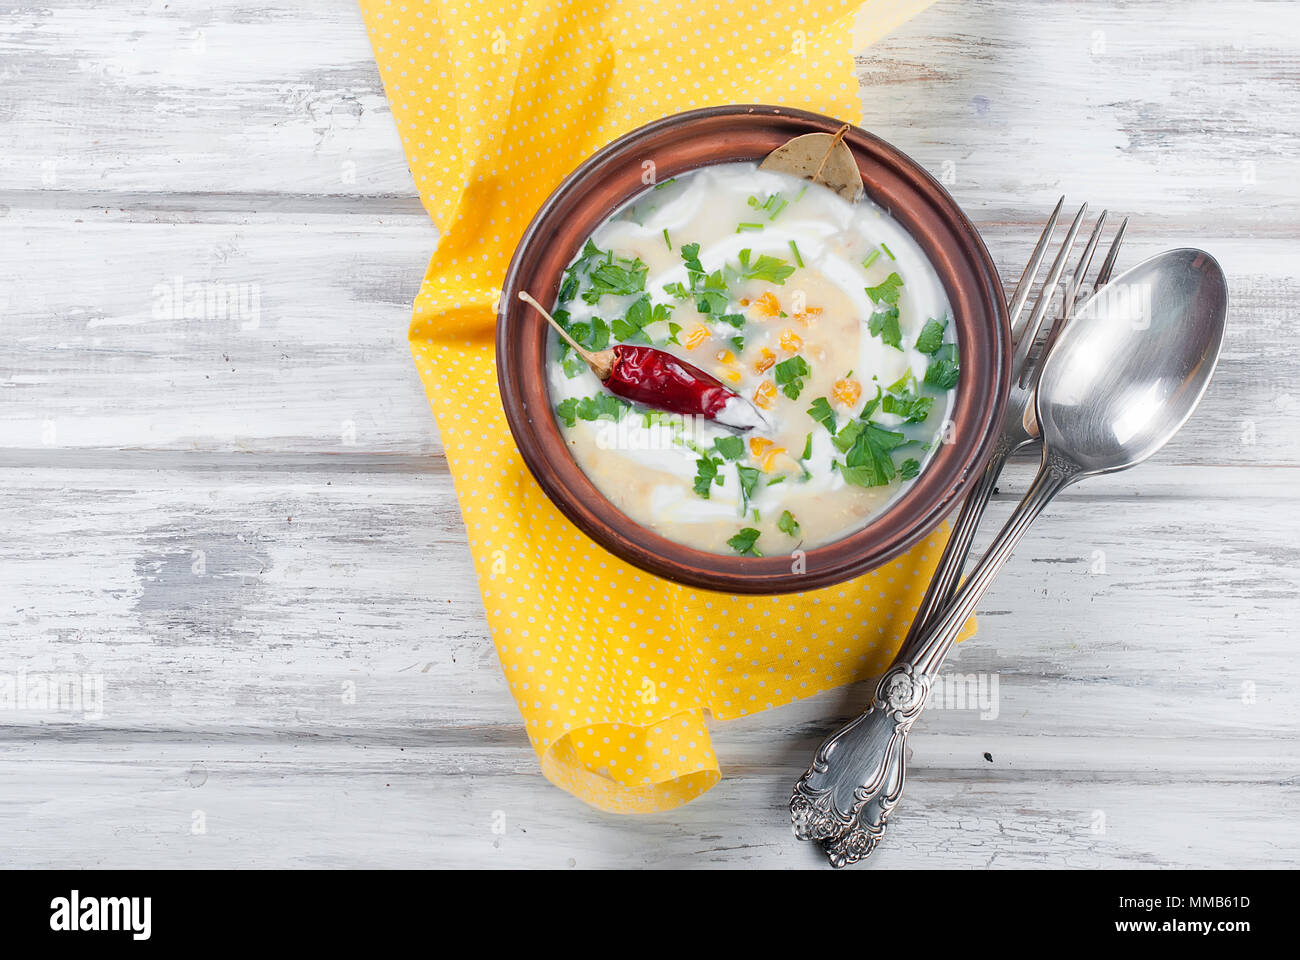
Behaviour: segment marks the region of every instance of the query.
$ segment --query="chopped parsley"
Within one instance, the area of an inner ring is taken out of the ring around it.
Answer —
[[[934,402],[934,397],[918,395],[914,374],[910,370],[889,388],[889,393],[884,396],[880,406],[883,412],[901,416],[905,422],[918,423],[926,419]]]
[[[904,434],[886,429],[874,423],[862,420],[855,420],[835,437],[835,444],[845,455],[845,461],[840,466],[840,471],[846,482],[865,487],[881,486],[890,483],[898,473],[890,451],[909,442]]]
[[[724,479],[718,475],[718,467],[723,461],[706,456],[697,461],[697,472],[693,486],[694,492],[705,499],[709,499],[711,488],[714,484],[721,486]]]
[[[740,482],[742,494],[742,510],[747,508],[762,472],[757,468],[738,465],[737,470]]]
[[[694,290],[697,310],[702,313],[718,315],[724,313],[731,299],[722,272],[718,270],[704,277]]]
[[[577,420],[592,421],[603,419],[618,421],[631,409],[630,403],[611,394],[603,393],[590,397],[564,399],[556,408],[557,415],[566,426],[571,427],[575,426]]]
[[[722,271],[715,271],[707,275],[699,258],[700,243],[688,243],[680,245],[679,251],[688,274],[688,283],[675,282],[664,285],[664,291],[676,299],[683,300],[695,299],[698,312],[718,315],[724,313],[730,301],[730,297]]]
[[[897,272],[891,272],[889,276],[878,285],[864,288],[867,295],[876,303],[896,304],[903,284],[902,280]]]
[[[777,525],[779,530],[792,537],[797,536],[800,526],[798,522],[788,510],[782,512]]]
[[[726,323],[738,329],[743,328],[746,322],[746,317],[742,314],[731,313],[733,314],[723,314],[716,317],[719,322]]]
[[[942,390],[950,389],[958,383],[960,368],[957,347],[955,343],[944,343],[932,356],[923,381],[931,387]]]
[[[810,417],[824,426],[830,434],[835,435],[837,427],[836,415],[826,396],[815,398],[807,412]],[[811,434],[809,434],[809,443],[811,440]]]
[[[867,294],[877,306],[884,305],[885,309],[876,311],[869,320],[868,328],[871,335],[880,337],[884,343],[902,351],[899,311],[897,305],[903,282],[898,273],[893,272],[881,284],[864,288]]]
[[[804,378],[810,374],[809,366],[803,357],[796,355],[777,364],[773,370],[773,374],[775,382],[785,395],[793,400],[797,400],[804,386]]]
[[[788,262],[773,256],[764,254],[751,262],[752,251],[747,248],[740,251],[738,255],[739,265],[738,277],[744,280],[757,279],[781,285],[797,269]]]
[[[726,436],[715,439],[715,446],[720,454],[727,460],[733,461],[738,459],[744,454],[744,440],[738,436]]]
[[[616,262],[611,259],[591,269],[588,276],[589,286],[582,294],[582,299],[589,304],[594,304],[604,295],[629,295],[643,292],[648,268],[638,257],[630,260],[620,258]]]
[[[730,342],[738,355],[743,352],[745,343],[745,338],[742,336],[735,336],[730,338]]]
[[[655,304],[651,306],[649,294],[644,294],[630,305],[624,317],[615,319],[611,328],[613,335],[619,342],[652,344],[652,339],[644,329],[648,324],[669,321],[673,307],[665,304]],[[679,325],[669,324],[669,342],[675,342],[676,333],[681,329]]]
[[[920,473],[920,464],[918,460],[914,458],[907,458],[899,467],[899,475],[902,480],[909,480],[914,478]]]
[[[918,352],[932,356],[942,345],[946,324],[930,318],[926,322],[916,340],[915,348]]]
[[[727,541],[728,546],[732,547],[741,556],[761,557],[763,555],[755,547],[761,531],[751,527],[747,527],[741,529],[738,533]]]

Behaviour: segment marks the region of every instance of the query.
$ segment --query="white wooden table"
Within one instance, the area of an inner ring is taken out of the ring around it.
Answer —
[[[349,0],[201,3],[20,0],[0,13],[0,685],[64,674],[103,680],[103,714],[0,702],[0,866],[819,866],[821,855],[790,838],[784,801],[817,742],[867,691],[842,691],[714,728],[726,779],[706,797],[674,813],[623,819],[593,811],[542,779],[489,641],[444,458],[404,342],[410,306],[437,237],[416,200],[357,10]],[[1300,856],[1295,640],[1300,588],[1300,349],[1292,320],[1300,285],[1295,236],[1300,225],[1300,16],[1294,3],[945,2],[858,58],[866,125],[938,173],[981,228],[1006,277],[1013,279],[1058,192],[1134,217],[1123,265],[1172,245],[1198,244],[1218,255],[1231,279],[1233,302],[1224,361],[1202,409],[1166,452],[1138,471],[1075,488],[1043,519],[983,604],[981,636],[962,647],[952,670],[999,684],[996,719],[971,709],[934,709],[915,734],[909,785],[878,866],[1295,866]],[[166,300],[179,289],[232,295],[189,318]],[[1022,464],[993,509],[1005,513],[1026,479]]]

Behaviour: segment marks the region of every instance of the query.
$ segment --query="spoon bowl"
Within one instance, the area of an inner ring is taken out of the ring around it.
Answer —
[[[1220,353],[1227,308],[1227,281],[1216,259],[1201,250],[1180,247],[1147,259],[1113,280],[1095,294],[1064,329],[1042,369],[1037,391],[1037,416],[1046,449],[1068,457],[1084,476],[1126,469],[1146,459],[1162,447],[1187,420],[1206,389]]]

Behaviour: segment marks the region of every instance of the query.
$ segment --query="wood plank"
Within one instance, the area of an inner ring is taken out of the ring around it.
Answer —
[[[0,448],[122,449],[433,454],[440,449],[405,343],[406,324],[436,233],[421,213],[382,217],[338,212],[230,212],[206,207],[188,212],[137,205],[125,208],[15,209],[0,224],[0,242],[13,244],[23,255],[0,265],[0,290],[9,336],[0,341],[0,391],[8,411]],[[1123,267],[1178,243],[1198,243],[1218,255],[1230,277],[1231,313],[1223,359],[1202,408],[1160,458],[1167,463],[1299,464],[1300,344],[1286,332],[1287,305],[1300,296],[1300,276],[1290,240],[1159,234],[1137,221],[1120,262]],[[1017,277],[1036,237],[1035,230],[987,223],[984,234],[1004,277]],[[193,297],[196,291],[229,294],[228,305],[203,298],[205,318],[169,312],[169,303]]]
[[[252,6],[239,0],[210,0],[200,7],[179,3],[136,3],[126,6],[95,0],[58,0],[38,8],[20,4],[0,11],[0,117],[7,145],[0,153],[0,177],[9,189],[78,191],[245,192],[370,196],[380,209],[414,193],[358,6],[351,0],[272,0]]]

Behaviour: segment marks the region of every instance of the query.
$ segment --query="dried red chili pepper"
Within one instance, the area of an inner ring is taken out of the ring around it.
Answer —
[[[766,421],[752,404],[701,369],[667,352],[652,347],[623,344],[598,352],[587,351],[574,341],[538,302],[523,291],[518,297],[534,306],[584,359],[607,389],[620,397],[672,413],[687,415],[700,415],[733,429],[743,431],[766,425]]]

